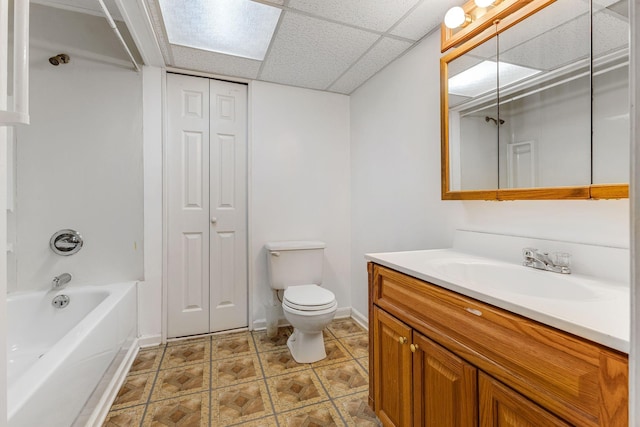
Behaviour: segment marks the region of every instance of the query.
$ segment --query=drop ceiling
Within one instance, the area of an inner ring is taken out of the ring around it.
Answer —
[[[281,9],[280,19],[264,60],[260,61],[201,50],[169,43],[158,0],[135,0],[145,3],[166,66],[239,78],[254,79],[282,84],[349,94],[392,61],[401,55],[427,34],[438,29],[445,13],[450,7],[463,4],[465,0],[253,0]],[[98,0],[34,0],[38,3],[93,14],[101,14]],[[107,0],[107,6],[117,20],[119,16],[118,8]]]

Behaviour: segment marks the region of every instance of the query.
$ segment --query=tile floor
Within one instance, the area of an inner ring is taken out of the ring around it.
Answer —
[[[237,425],[254,427],[350,426],[366,427],[380,425],[367,403],[368,385],[368,334],[351,319],[337,319],[325,331],[326,360],[311,364],[299,364],[294,361],[285,343],[293,329],[281,326],[277,337],[269,339],[264,331],[235,333],[173,342],[166,345],[140,351],[106,419],[104,426],[112,427],[151,426],[226,426]]]

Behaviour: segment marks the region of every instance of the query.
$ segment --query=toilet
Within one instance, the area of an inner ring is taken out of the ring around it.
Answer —
[[[268,262],[268,280],[273,291],[284,290],[284,294],[282,298],[282,306],[285,317],[294,328],[293,334],[289,337],[287,344],[294,359],[299,363],[312,363],[326,358],[326,354],[322,330],[332,321],[337,309],[337,304],[334,293],[321,287],[325,244],[319,241],[285,241],[266,243]]]

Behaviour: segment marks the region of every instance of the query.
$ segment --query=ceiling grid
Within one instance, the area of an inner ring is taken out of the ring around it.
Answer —
[[[264,60],[251,59],[170,43],[159,0],[136,0],[145,2],[166,65],[176,68],[225,76],[260,80],[288,85],[347,94],[351,93],[388,64],[408,50],[426,35],[439,27],[443,16],[450,7],[464,4],[463,0],[251,0],[281,10],[274,34],[268,46]],[[79,10],[86,13],[99,14],[97,0],[32,0],[49,6]]]

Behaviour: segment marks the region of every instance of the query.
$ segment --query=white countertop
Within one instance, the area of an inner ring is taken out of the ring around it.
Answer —
[[[366,259],[400,272],[523,316],[625,353],[629,353],[630,325],[630,303],[629,286],[622,283],[599,279],[589,276],[574,274],[569,275],[572,281],[579,281],[582,289],[588,289],[590,298],[573,298],[565,293],[560,298],[535,296],[495,289],[477,281],[461,279],[437,266],[441,260],[485,263],[498,267],[503,266],[513,272],[517,268],[523,268],[526,275],[537,274],[536,280],[543,281],[547,278],[552,281],[557,273],[538,270],[511,263],[464,253],[450,249],[365,254]],[[562,290],[558,288],[558,295],[562,294]]]

